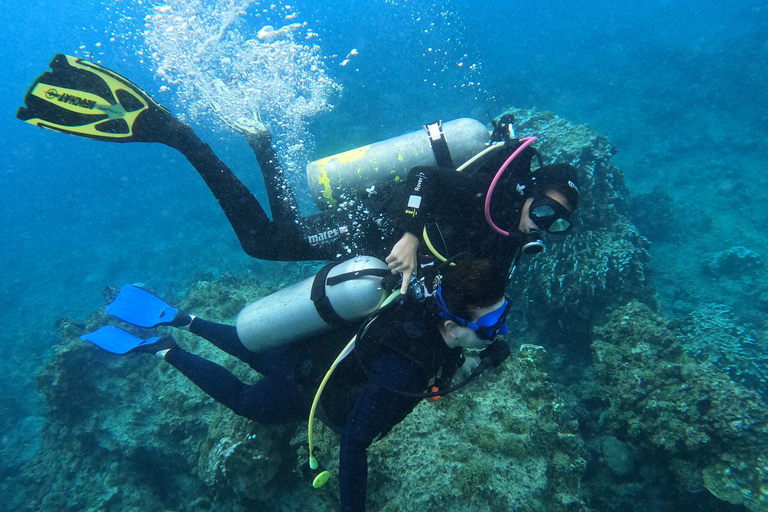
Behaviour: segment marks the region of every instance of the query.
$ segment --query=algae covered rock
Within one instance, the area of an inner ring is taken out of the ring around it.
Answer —
[[[668,325],[665,320],[641,304],[634,302],[613,312],[602,325],[595,327],[593,346],[595,371],[603,385],[600,394],[609,401],[605,417],[606,427],[660,460],[669,460],[669,469],[678,476],[678,483],[693,493],[701,484],[720,499],[745,506],[751,511],[766,510],[766,448],[768,444],[768,404],[763,395],[735,381],[724,371],[708,361],[697,362],[689,356],[686,346],[690,339]]]
[[[279,471],[282,460],[279,452],[273,452],[272,439],[257,438],[255,434],[240,440],[234,440],[228,437],[222,437],[216,445],[214,449],[210,451],[205,464],[206,482],[212,483],[218,478],[223,478],[237,495],[253,499],[264,499],[270,490],[267,486]]]
[[[485,375],[459,392],[443,397],[438,402],[425,401],[384,439],[374,444],[371,451],[369,496],[372,510],[427,511],[526,510],[536,504],[544,511],[586,511],[580,481],[586,469],[585,449],[577,434],[578,424],[567,414],[567,408],[552,387],[544,370],[545,351],[540,347],[527,346],[521,353],[508,359],[502,367]]]
[[[723,276],[733,279],[739,279],[750,278],[762,272],[764,268],[763,260],[760,254],[743,246],[736,246],[708,256],[705,265],[707,270],[714,276]]]
[[[54,349],[54,354],[38,374],[38,389],[44,395],[47,407],[45,424],[42,431],[41,449],[27,469],[27,478],[47,490],[29,500],[36,510],[163,510],[174,507],[173,502],[200,495],[201,486],[191,474],[197,459],[197,452],[208,428],[207,423],[215,412],[213,403],[203,397],[173,374],[158,368],[158,360],[148,355],[120,358],[103,352],[80,340],[69,339]]]
[[[735,505],[743,505],[752,512],[768,512],[768,450],[765,450],[762,455],[753,457],[746,460],[741,460],[730,455],[724,455],[721,460],[705,468],[703,472],[703,482],[707,489],[720,499]]]
[[[606,464],[615,475],[621,478],[625,478],[631,476],[636,469],[634,458],[626,443],[622,442],[613,436],[603,436],[600,441],[600,446],[601,452]]]

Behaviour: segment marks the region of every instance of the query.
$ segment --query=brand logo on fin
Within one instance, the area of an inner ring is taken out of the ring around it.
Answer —
[[[54,88],[45,91],[45,95],[47,99],[59,98],[57,101],[86,109],[93,109],[97,103],[93,100],[89,100],[78,96],[71,95],[66,93],[60,93]]]

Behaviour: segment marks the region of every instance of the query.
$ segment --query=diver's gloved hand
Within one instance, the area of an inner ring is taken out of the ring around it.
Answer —
[[[487,358],[493,366],[497,367],[503,363],[510,355],[511,351],[505,340],[498,338],[496,340],[479,354],[484,362]]]

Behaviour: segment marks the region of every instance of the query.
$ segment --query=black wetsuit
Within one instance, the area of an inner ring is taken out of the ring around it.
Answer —
[[[196,169],[217,199],[246,253],[255,258],[280,261],[335,260],[363,254],[384,258],[404,233],[411,232],[421,239],[423,227],[427,226],[430,239],[439,253],[448,257],[460,252],[468,251],[479,257],[487,257],[508,268],[523,240],[517,228],[523,200],[516,188],[521,173],[527,175],[534,152],[530,147],[526,149],[506,172],[494,195],[492,211],[495,222],[512,235],[506,238],[492,230],[486,222],[483,209],[486,192],[497,170],[515,148],[515,144],[496,151],[481,163],[459,173],[453,170],[419,166],[411,171],[405,184],[380,187],[375,197],[364,194],[335,209],[300,218],[298,207],[267,135],[245,135],[256,156],[264,176],[272,216],[271,220],[256,198],[215,154],[209,146],[201,141],[190,127],[169,116],[164,143],[180,151]],[[421,197],[421,206],[415,209],[410,205],[413,195]],[[420,251],[427,261],[432,257],[422,240]]]
[[[425,243],[423,232],[425,227],[432,246],[439,255],[448,258],[464,252],[471,252],[474,257],[492,260],[502,268],[509,269],[519,248],[525,243],[526,235],[519,231],[518,226],[525,196],[517,191],[521,176],[528,177],[533,150],[519,155],[496,186],[491,203],[491,216],[495,223],[510,234],[506,237],[492,229],[485,217],[485,200],[491,182],[504,161],[512,153],[505,148],[498,151],[477,169],[460,172],[432,167],[417,167],[411,170],[406,181],[407,199],[400,212],[398,226],[401,232],[410,232],[420,238],[419,255],[422,263],[434,261],[436,257]]]
[[[371,325],[355,351],[340,363],[324,392],[321,401],[323,420],[341,435],[339,470],[342,512],[357,512],[365,510],[367,475],[367,448],[377,438],[385,435],[414,409],[421,398],[402,395],[386,387],[412,393],[425,393],[432,377],[440,373],[441,379],[450,379],[461,362],[461,349],[450,349],[439,334],[435,318],[426,314],[423,307],[410,307],[392,311],[386,311]],[[244,384],[226,369],[177,347],[172,348],[164,358],[209,395],[239,415],[257,422],[277,424],[306,421],[317,384],[341,349],[351,338],[351,333],[329,337],[323,342],[316,339],[261,353],[250,352],[241,343],[234,327],[195,319],[189,331],[207,339],[226,352],[244,361],[264,376],[252,386]],[[359,354],[363,368],[357,360]]]
[[[272,219],[251,192],[215,154],[208,144],[201,141],[191,128],[170,115],[162,119],[163,127],[156,130],[165,134],[160,142],[180,151],[198,172],[216,198],[235,232],[245,252],[255,258],[275,261],[342,260],[356,255],[367,254],[379,257],[398,240],[402,233],[397,233],[395,226],[384,212],[393,196],[376,197],[375,201],[359,200],[336,209],[305,217],[300,217],[298,206],[271,144],[271,138],[267,133],[260,136],[246,134],[246,139],[256,156],[264,177]]]

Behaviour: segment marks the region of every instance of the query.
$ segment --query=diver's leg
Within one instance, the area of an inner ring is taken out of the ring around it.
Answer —
[[[247,349],[240,340],[235,326],[208,321],[195,317],[189,327],[190,332],[205,339],[218,348],[246,363],[253,369],[263,375],[270,375],[274,373],[289,373],[293,370],[295,358],[294,354],[288,349],[274,349],[261,352],[253,352]]]
[[[219,202],[246,253],[255,258],[277,261],[335,260],[363,254],[384,258],[386,249],[392,245],[389,222],[380,214],[373,213],[358,204],[301,218],[295,197],[281,169],[268,132],[254,134],[247,131],[246,139],[256,155],[263,173],[273,218],[271,222],[255,197],[216,156],[208,145],[202,142],[187,126],[190,133],[185,143],[177,146],[203,178]]]
[[[166,124],[161,131],[165,135],[158,141],[176,149],[182,153],[198,172],[216,198],[235,232],[245,252],[255,258],[279,261],[298,261],[308,259],[296,249],[301,236],[295,219],[285,220],[283,215],[272,222],[256,198],[234,174],[215,154],[208,144],[202,142],[190,127],[169,114],[159,121]]]
[[[292,226],[274,225],[254,196],[213,152],[209,146],[201,141],[190,127],[184,124],[128,79],[100,65],[58,53],[50,63],[51,71],[44,73],[37,78],[25,97],[25,106],[18,110],[16,117],[31,124],[73,135],[114,142],[155,142],[167,145],[181,152],[197,170],[219,202],[246,253],[254,257],[265,259],[294,259],[288,249],[298,235],[298,229]],[[47,94],[62,89],[75,93],[71,95]],[[61,101],[64,96],[76,99],[70,102]],[[280,213],[276,218],[278,225],[284,221]]]
[[[225,352],[243,361],[247,362],[248,357],[253,354],[242,344],[237,333],[236,327],[231,325],[208,321],[196,316],[189,325],[188,330],[192,333],[203,338]]]
[[[268,252],[264,246],[268,245],[261,236],[269,230],[270,219],[256,198],[223,162],[215,154],[208,144],[204,143],[191,128],[170,114],[155,117],[154,122],[163,126],[155,126],[155,132],[164,134],[157,141],[180,151],[200,175],[215,197],[234,230],[245,252],[251,256],[269,259],[264,253]]]
[[[301,217],[295,196],[282,168],[275,150],[271,143],[272,135],[257,117],[246,125],[235,126],[244,136],[255,155],[261,169],[274,222],[284,227],[298,226],[299,238],[289,247],[295,259],[310,260],[331,260],[348,257],[357,254],[379,254],[383,249],[371,246],[368,239],[381,240],[380,226],[373,221],[373,215],[363,207],[352,207],[326,211],[306,217]]]
[[[271,143],[272,135],[263,124],[259,124],[258,129],[244,129],[240,130],[254,153],[262,173],[265,185],[273,221],[286,224],[299,222],[300,214],[296,198],[281,166],[276,152]]]
[[[167,144],[183,153],[203,178],[219,202],[246,253],[256,258],[278,261],[334,260],[362,254],[384,257],[386,248],[391,245],[387,235],[388,225],[383,215],[372,213],[359,203],[335,210],[329,210],[301,219],[295,198],[271,144],[271,136],[267,130],[251,131],[241,130],[256,156],[263,173],[273,218],[271,222],[257,200],[206,144],[201,141],[188,126],[178,122],[180,129],[170,131],[176,134]]]
[[[306,259],[320,259],[329,260],[346,259],[358,255],[369,255],[383,259],[388,253],[387,249],[397,240],[389,222],[382,216],[355,205],[351,207],[341,207],[335,210],[328,210],[318,214],[303,218],[301,222],[302,239],[301,247],[310,257]]]
[[[239,415],[261,423],[279,424],[303,420],[308,412],[308,407],[299,390],[289,373],[262,378],[253,385],[246,385],[226,369],[212,362],[190,353],[177,346],[165,353],[164,359],[180,371],[204,392]]]

